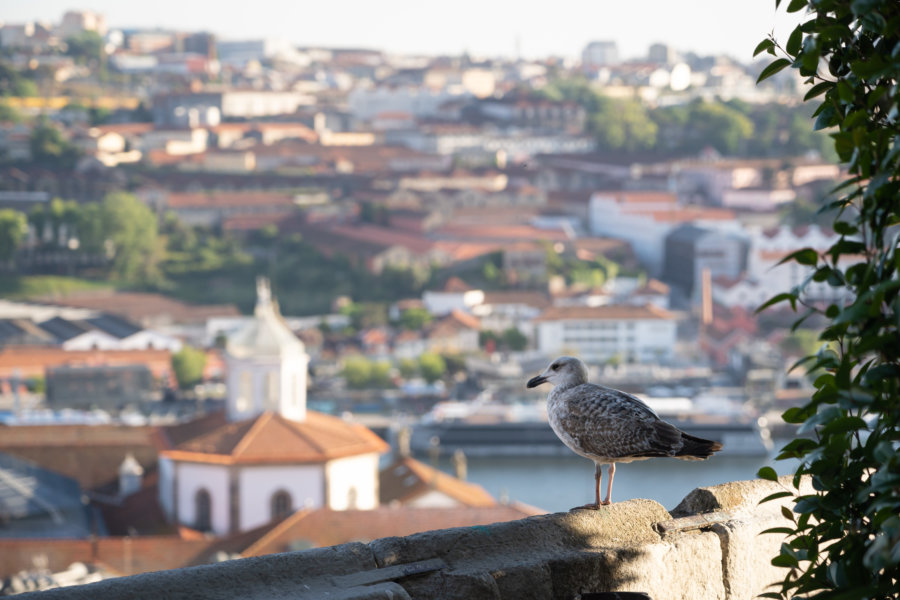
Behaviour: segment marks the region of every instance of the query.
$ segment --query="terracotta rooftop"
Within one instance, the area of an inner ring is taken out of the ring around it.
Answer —
[[[544,311],[536,320],[541,321],[606,319],[625,320],[652,319],[673,319],[674,315],[670,312],[652,305],[639,306],[621,305],[606,305],[594,307],[575,306],[569,307],[551,307]]]
[[[239,207],[255,205],[269,205],[291,207],[295,205],[294,195],[290,193],[258,191],[251,192],[237,191],[216,191],[212,192],[182,193],[169,193],[166,203],[168,207],[173,208]]]
[[[33,462],[41,467],[70,477],[78,481],[82,488],[88,490],[107,485],[117,480],[119,467],[129,452],[133,455],[146,470],[156,466],[158,451],[165,447],[165,443],[155,427],[133,427],[110,425],[19,425],[0,428],[0,451]]]
[[[526,225],[494,225],[490,224],[478,225],[469,224],[463,225],[455,225],[451,224],[435,229],[434,234],[446,239],[478,241],[501,241],[505,242],[517,240],[524,241],[542,240],[559,241],[567,241],[568,237],[562,229],[543,229]]]
[[[382,453],[388,450],[388,444],[367,428],[361,425],[347,423],[338,418],[308,410],[305,422],[297,422],[289,420],[276,413],[266,412],[252,419],[227,424],[210,432],[184,442],[172,450],[164,451],[162,455],[178,460],[227,464],[242,464],[324,462],[332,459],[368,453]]]
[[[610,190],[608,191],[595,191],[592,197],[610,197],[616,202],[620,204],[635,204],[658,203],[677,204],[677,196],[673,193],[653,191],[638,191]]]
[[[380,471],[379,478],[380,497],[382,504],[389,504],[393,502],[408,503],[434,490],[451,498],[461,505],[472,507],[497,506],[497,501],[481,486],[456,478],[411,457],[402,457]]]
[[[667,295],[670,291],[670,287],[662,281],[652,278],[650,278],[640,287],[633,292],[636,294],[660,294]]]
[[[444,324],[458,326],[469,329],[480,330],[481,328],[481,322],[477,317],[458,309],[454,309],[447,315],[439,320],[437,324]]]
[[[442,289],[443,292],[454,293],[464,293],[474,289],[457,276],[451,276],[445,283]]]
[[[537,308],[546,308],[551,306],[552,302],[548,295],[542,292],[532,291],[493,291],[489,292],[485,292],[484,304],[493,304],[497,305],[510,304],[523,304]]]
[[[108,312],[142,323],[163,317],[177,323],[196,322],[204,322],[209,318],[215,316],[239,316],[241,312],[233,305],[193,305],[159,294],[148,293],[104,291],[100,292],[80,293],[60,299],[52,299],[57,303],[62,305]]]
[[[301,541],[314,547],[323,547],[353,541],[367,541],[392,536],[403,536],[425,531],[454,527],[469,527],[519,519],[545,512],[526,505],[511,504],[478,507],[438,508],[380,507],[373,510],[355,510],[335,511],[327,509],[302,510],[287,518],[242,553],[245,557],[283,552],[291,547],[291,543]]]
[[[94,366],[106,365],[110,366],[142,364],[147,366],[156,377],[167,376],[171,371],[170,352],[166,350],[103,350],[67,351],[60,348],[41,346],[7,346],[0,349],[0,377],[8,377],[18,372],[21,377],[43,376],[48,368],[79,365]]]

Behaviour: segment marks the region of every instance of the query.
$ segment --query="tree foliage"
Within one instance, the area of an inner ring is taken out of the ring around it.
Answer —
[[[423,378],[429,383],[433,383],[442,378],[447,373],[447,365],[443,357],[438,354],[426,352],[421,355],[418,360],[419,370]]]
[[[206,362],[206,354],[201,350],[185,345],[177,352],[172,354],[171,359],[172,368],[177,382],[180,389],[186,390],[203,381],[203,374]]]
[[[414,307],[405,310],[401,313],[399,321],[400,326],[405,329],[415,331],[419,331],[432,321],[432,315],[427,309],[419,307]]]
[[[60,130],[45,119],[40,119],[32,131],[29,141],[32,161],[37,164],[52,169],[73,169],[81,153],[63,135]]]
[[[104,56],[104,40],[100,35],[93,31],[85,30],[73,36],[69,37],[65,40],[66,46],[66,54],[71,57],[79,64],[95,65],[100,63]]]
[[[373,361],[363,356],[348,356],[344,361],[341,374],[349,387],[355,389],[378,388],[387,388],[392,387],[391,372],[391,365],[386,361]]]
[[[0,261],[8,261],[14,256],[16,251],[27,233],[27,220],[25,214],[19,211],[11,209],[0,209]]]
[[[824,253],[804,248],[786,259],[814,269],[808,281],[825,282],[846,293],[848,301],[824,306],[813,305],[804,296],[804,284],[770,299],[765,306],[787,301],[800,315],[798,322],[811,315],[823,315],[829,322],[819,336],[822,348],[799,362],[817,375],[812,400],[783,414],[785,422],[799,424],[801,437],[786,444],[778,458],[799,460],[793,481],[797,491],[803,475],[812,478],[813,494],[794,494],[788,537],[772,564],[788,568],[785,577],[767,597],[865,598],[876,599],[896,598],[900,583],[900,324],[900,233],[897,226],[900,221],[900,88],[900,5],[894,0],[790,0],[787,12],[808,11],[805,21],[794,30],[783,45],[771,36],[759,44],[755,54],[766,52],[776,58],[760,74],[761,81],[786,68],[795,67],[810,86],[804,100],[816,105],[816,128],[830,130],[836,152],[851,176],[836,189],[838,197],[826,206],[837,211],[832,227],[840,238]],[[765,467],[759,476],[774,479],[774,470]]]
[[[113,275],[124,282],[152,284],[158,283],[161,278],[159,263],[162,253],[157,226],[157,217],[150,208],[133,195],[122,192],[114,192],[105,196],[100,206],[99,214],[104,237],[113,261]]]

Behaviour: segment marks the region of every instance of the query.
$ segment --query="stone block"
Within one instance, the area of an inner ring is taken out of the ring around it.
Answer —
[[[804,494],[813,492],[809,478],[802,480],[799,493],[792,485],[792,476],[781,476],[777,482],[759,479],[744,481],[736,481],[713,486],[697,488],[690,492],[672,512],[672,516],[679,517],[715,511],[728,511],[735,515],[758,515],[762,513],[780,513],[781,506],[790,504],[788,499],[775,500],[762,505],[758,503],[764,498],[779,491],[787,491]]]
[[[433,599],[452,600],[501,600],[500,592],[494,579],[485,571],[464,571],[453,570],[433,573],[420,577],[412,577],[399,582],[412,600],[429,600]]]
[[[722,565],[724,586],[727,600],[749,600],[766,591],[772,591],[767,587],[785,577],[784,569],[771,565],[771,559],[778,554],[780,546],[786,537],[782,534],[760,534],[766,529],[789,526],[790,522],[782,515],[782,507],[792,508],[793,504],[789,496],[760,504],[761,499],[777,492],[786,491],[801,494],[814,493],[808,477],[802,480],[799,492],[793,487],[792,476],[783,476],[776,482],[763,480],[739,481],[694,490],[673,510],[673,515],[698,514],[713,511],[726,511],[732,515],[732,519],[711,526],[710,530],[720,537],[722,552]]]
[[[225,594],[230,597],[253,598],[320,598],[339,591],[331,582],[331,576],[376,568],[371,552],[365,544],[352,543],[332,547],[227,561],[219,563],[106,580],[91,584],[42,592],[41,599],[63,598],[77,600],[114,600],[125,597],[135,600],[166,598],[190,598],[198,600],[221,598]]]
[[[512,561],[511,564],[532,562],[536,553],[547,555],[564,552],[573,548],[589,548],[622,545],[638,545],[660,539],[653,527],[654,523],[669,518],[668,512],[658,503],[648,500],[631,500],[592,510],[578,510],[569,512],[535,516],[520,520],[489,525],[426,532],[400,538],[383,538],[369,544],[379,567],[414,562],[431,558],[441,558],[452,566],[472,560]]]
[[[644,592],[654,599],[676,598],[712,600],[723,600],[725,596],[722,574],[721,550],[718,537],[711,533],[694,533],[669,536],[666,540],[629,548],[607,548],[561,557],[550,562],[554,597],[561,600],[574,598],[579,594],[594,592]]]
[[[552,597],[552,586],[550,568],[544,561],[540,561],[530,564],[521,564],[510,566],[504,566],[493,570],[489,573],[496,583],[500,596],[503,600],[530,599],[544,599]]]

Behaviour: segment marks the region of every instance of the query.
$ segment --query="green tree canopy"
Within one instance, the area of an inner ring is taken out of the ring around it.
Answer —
[[[0,102],[0,122],[6,122],[21,123],[23,119],[21,113],[15,108],[4,102]]]
[[[157,227],[157,217],[150,208],[133,195],[122,192],[114,192],[105,196],[97,211],[90,211],[87,218],[99,218],[99,223],[89,223],[82,219],[85,230],[82,234],[92,238],[98,231],[102,231],[102,247],[110,253],[113,263],[113,275],[120,280],[131,283],[156,284],[162,279],[159,265],[162,249]],[[87,245],[96,249],[98,239],[94,238]]]
[[[400,316],[400,326],[408,330],[418,331],[423,329],[426,325],[432,321],[432,316],[427,309],[415,307],[403,311]]]
[[[77,63],[87,65],[98,64],[103,60],[104,54],[104,42],[102,37],[96,32],[86,30],[65,39],[66,49],[66,54],[74,58]]]
[[[177,382],[180,389],[186,390],[203,381],[203,374],[206,362],[206,354],[202,350],[185,345],[180,351],[172,354],[171,359],[172,368]]]
[[[656,148],[658,127],[650,117],[645,107],[637,100],[620,100],[601,97],[597,108],[589,117],[589,128],[596,138],[601,149],[613,151],[622,151],[631,153]]]
[[[433,383],[442,378],[448,369],[445,360],[440,355],[432,353],[423,353],[419,358],[419,369],[424,379],[429,383]]]
[[[11,209],[0,209],[0,260],[5,261],[10,260],[14,255],[27,234],[27,219],[25,214],[19,211]]]
[[[0,60],[0,96],[23,97],[38,96],[38,89],[34,81],[30,80],[17,70]]]
[[[392,366],[388,361],[373,361],[363,356],[349,356],[345,359],[341,374],[349,387],[354,389],[385,388],[392,386],[391,374]]]
[[[78,149],[69,142],[63,135],[60,130],[45,119],[40,119],[32,131],[30,138],[30,149],[33,162],[51,169],[73,169],[80,155]]]

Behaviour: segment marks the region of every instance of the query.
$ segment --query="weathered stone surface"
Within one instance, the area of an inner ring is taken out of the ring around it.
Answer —
[[[767,529],[791,525],[782,514],[782,507],[792,507],[791,497],[782,498],[759,504],[762,499],[777,492],[784,491],[804,494],[813,492],[809,479],[802,480],[799,492],[792,486],[792,476],[783,476],[776,482],[761,480],[733,482],[711,487],[694,489],[674,510],[672,514],[695,513],[723,510],[727,510],[735,516],[726,522],[715,524],[710,528],[721,540],[723,578],[727,600],[750,599],[767,590],[769,585],[783,578],[785,570],[771,565],[771,559],[777,555],[785,536],[781,534],[760,534]]]
[[[658,543],[645,545],[642,561],[630,563],[622,572],[631,583],[617,589],[621,591],[645,591],[655,600],[670,598],[687,600],[697,598],[708,600],[721,600],[725,598],[725,589],[723,578],[720,541],[716,534],[692,532],[674,536]]]
[[[772,518],[765,520],[734,520],[724,524],[717,525],[712,529],[722,539],[723,564],[724,578],[727,600],[749,600],[757,597],[765,591],[771,591],[768,586],[783,578],[785,573],[782,568],[772,566],[770,560],[778,554],[780,546],[786,536],[779,534],[760,535],[761,531],[770,527],[785,526],[785,520]]]
[[[370,546],[379,566],[413,562],[435,557],[444,559],[450,565],[501,553],[514,564],[520,559],[525,562],[536,553],[550,554],[578,548],[588,548],[623,545],[638,545],[659,539],[652,524],[669,518],[668,512],[658,503],[648,500],[632,500],[603,507],[599,510],[584,510],[536,516],[520,520],[489,525],[420,533],[401,538],[385,538],[372,542]],[[519,551],[511,552],[512,547]]]
[[[330,575],[341,574],[376,568],[370,549],[360,542],[338,546],[229,561],[221,563],[106,580],[91,584],[41,592],[41,599],[64,598],[74,600],[99,600],[127,598],[135,600],[166,598],[188,598],[200,600],[226,597],[255,598],[327,598],[340,591],[332,585]]]
[[[697,488],[690,492],[672,512],[673,517],[680,517],[715,511],[729,511],[735,514],[757,514],[761,511],[766,512],[779,512],[786,500],[779,500],[759,505],[762,499],[777,492],[784,491],[796,492],[792,484],[792,476],[783,476],[776,482],[759,479],[746,481],[737,481],[714,486]],[[809,493],[813,490],[807,478],[801,484],[801,493]]]
[[[490,574],[494,579],[502,599],[546,599],[552,597],[552,585],[549,565],[541,560],[533,564],[522,564],[511,566],[502,566],[491,571]]]
[[[493,578],[485,571],[468,572],[459,570],[452,570],[430,574],[425,576],[406,579],[401,584],[412,600],[451,599],[501,600],[500,592]]]
[[[704,518],[675,521],[658,503],[644,499],[621,502],[594,511],[582,510],[484,526],[427,532],[401,538],[386,538],[367,544],[354,544],[238,560],[205,566],[139,575],[40,593],[41,600],[60,598],[79,600],[136,599],[207,599],[229,597],[252,599],[404,600],[421,598],[510,600],[554,598],[572,600],[582,593],[619,591],[646,592],[655,600],[682,598],[696,600],[753,599],[782,574],[770,564],[783,536],[759,533],[764,529],[784,525],[781,507],[791,505],[787,498],[760,505],[759,500],[775,492],[792,489],[789,477],[776,483],[764,481],[738,482],[694,490],[676,509],[680,518],[707,512]],[[809,483],[804,483],[803,493],[810,493]],[[657,526],[667,520],[672,526]]]
[[[395,582],[384,582],[366,586],[360,586],[341,591],[330,593],[326,596],[320,596],[332,600],[411,600],[409,595],[404,588]]]

